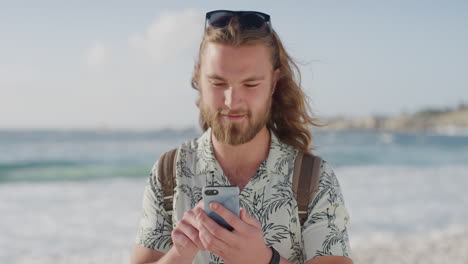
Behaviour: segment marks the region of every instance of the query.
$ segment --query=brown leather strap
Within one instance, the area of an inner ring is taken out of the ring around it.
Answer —
[[[304,153],[302,152],[298,152],[296,157],[294,169],[292,183],[292,187],[294,198],[297,202],[298,199],[297,196],[298,193],[299,177],[301,169],[302,161]]]
[[[173,149],[169,151],[162,154],[158,162],[158,178],[161,184],[162,189],[164,196],[164,208],[168,214],[172,214],[173,206],[173,195],[175,186],[176,164],[175,166],[176,160],[177,149]]]
[[[317,192],[319,187],[320,173],[321,169],[322,161],[321,157],[317,156],[315,156],[312,174],[312,176],[309,194],[308,200],[308,204],[310,204],[315,196]]]
[[[307,219],[308,215],[308,206],[314,197],[318,189],[320,175],[320,170],[322,159],[309,153],[299,152],[296,157],[295,168],[293,176],[292,186],[294,197],[297,202],[298,206],[299,219],[302,226]]]

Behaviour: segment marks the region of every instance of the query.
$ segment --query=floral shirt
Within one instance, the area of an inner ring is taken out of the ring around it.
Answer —
[[[308,218],[303,227],[299,223],[298,208],[292,192],[292,178],[297,150],[279,141],[275,135],[271,132],[271,142],[268,157],[259,167],[255,174],[240,193],[240,205],[251,215],[257,218],[262,226],[265,243],[269,246],[273,246],[283,257],[294,263],[301,263],[318,256],[330,255],[351,257],[350,246],[348,236],[349,215],[341,192],[339,183],[331,167],[327,162],[323,160],[320,172],[319,188],[308,208]],[[184,143],[179,149],[176,159],[176,186],[174,192],[173,206],[174,212],[170,217],[163,208],[163,194],[160,183],[157,178],[157,170],[158,162],[154,165],[144,192],[143,203],[143,212],[136,243],[148,248],[163,252],[167,252],[172,247],[171,232],[186,211],[192,209],[202,198],[202,187],[206,185],[231,185],[214,156],[211,138],[211,131],[209,128],[200,138]],[[208,251],[200,251],[195,258],[193,263],[225,263],[222,259]]]

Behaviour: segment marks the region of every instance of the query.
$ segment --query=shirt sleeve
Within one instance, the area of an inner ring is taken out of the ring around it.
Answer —
[[[343,256],[351,258],[351,250],[348,235],[349,215],[345,205],[344,198],[341,191],[339,183],[331,166],[323,160],[320,172],[319,187],[317,192],[314,198],[308,207],[308,217],[302,232],[304,245],[305,257],[306,261],[315,257],[332,255],[337,256]]]
[[[163,199],[164,195],[157,174],[158,161],[152,168],[146,187],[145,185],[142,206],[142,214],[139,228],[135,242],[144,247],[163,252],[167,252],[173,245],[171,235],[172,230],[171,217],[166,212],[163,205]]]

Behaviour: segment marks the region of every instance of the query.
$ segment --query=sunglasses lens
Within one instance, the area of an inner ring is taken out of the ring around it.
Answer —
[[[214,28],[222,28],[228,25],[233,15],[232,13],[224,12],[218,12],[211,14],[208,20],[209,24]]]
[[[246,30],[259,29],[263,27],[264,26],[266,22],[266,18],[260,15],[260,14],[253,13],[249,13],[247,14],[243,14],[240,18],[240,22],[242,29]]]

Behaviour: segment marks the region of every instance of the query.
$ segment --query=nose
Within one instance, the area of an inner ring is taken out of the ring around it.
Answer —
[[[227,89],[225,90],[224,95],[225,99],[224,101],[225,105],[231,109],[236,109],[236,108],[242,101],[241,95],[239,90],[231,86]]]

